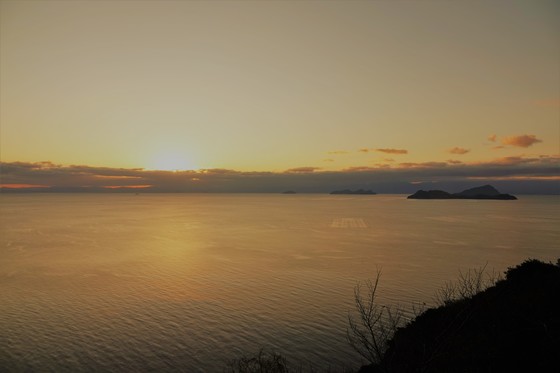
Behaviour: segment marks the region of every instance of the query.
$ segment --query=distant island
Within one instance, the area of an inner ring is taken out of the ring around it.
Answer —
[[[354,191],[347,189],[343,190],[339,190],[330,192],[330,194],[335,195],[340,194],[349,195],[373,195],[377,194],[377,193],[370,190],[366,190],[360,189]]]
[[[291,190],[286,191],[282,192],[282,194],[296,194],[296,192]]]
[[[406,198],[410,199],[480,199],[503,200],[516,200],[517,198],[513,195],[501,193],[491,185],[485,185],[483,186],[477,187],[465,190],[459,193],[450,193],[440,190],[430,190],[428,191],[420,190]]]

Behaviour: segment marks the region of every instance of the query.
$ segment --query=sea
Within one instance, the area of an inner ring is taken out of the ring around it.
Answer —
[[[81,194],[0,194],[0,372],[225,372],[234,359],[257,354],[261,349],[282,354],[290,364],[309,369],[334,372],[358,368],[364,362],[347,342],[348,315],[355,311],[354,286],[380,274],[377,296],[378,304],[408,309],[435,306],[437,290],[467,271],[482,268],[489,273],[501,273],[529,258],[556,263],[560,255],[560,196],[519,196],[517,201],[485,200],[408,200],[405,195],[252,194],[151,194],[147,193]]]

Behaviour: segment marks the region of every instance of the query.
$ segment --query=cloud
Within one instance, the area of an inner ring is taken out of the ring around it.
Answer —
[[[330,158],[328,159],[323,159],[323,162],[334,162],[335,160]]]
[[[375,163],[374,166],[378,169],[388,169],[392,167],[392,165],[387,163]]]
[[[542,140],[538,139],[537,139],[535,135],[516,135],[518,136],[513,136],[507,137],[501,140],[501,144],[507,145],[526,148],[533,145],[533,144],[542,142]]]
[[[21,189],[40,188],[47,188],[51,187],[49,185],[31,184],[18,184],[14,183],[12,184],[0,184],[0,188],[13,189]]]
[[[343,170],[343,172],[358,172],[371,171],[375,171],[379,169],[377,167],[365,166],[353,166],[355,167],[350,167]]]
[[[198,171],[205,174],[227,174],[238,173],[238,171],[233,170],[229,169],[215,168],[211,169],[202,169]]]
[[[154,185],[146,184],[144,185],[115,185],[103,186],[103,188],[112,189],[143,189],[150,188]]]
[[[349,152],[344,150],[338,150],[334,151],[329,151],[328,154],[338,155],[342,155],[349,154]]]
[[[410,162],[407,162],[403,163],[399,163],[399,166],[405,168],[427,168],[442,167],[446,167],[448,163],[444,162],[424,162],[418,163]]]
[[[139,176],[135,176],[117,175],[93,175],[91,176],[96,178],[103,179],[111,179],[115,180],[130,179],[141,179],[141,177]]]
[[[469,163],[468,166],[475,168],[481,167],[485,169],[496,169],[513,170],[518,171],[522,169],[532,169],[535,174],[541,173],[543,175],[557,175],[559,172],[549,173],[556,168],[560,167],[560,156],[554,155],[542,155],[529,157],[522,155],[517,156],[510,156],[498,158],[488,161]]]
[[[322,169],[318,167],[298,167],[296,168],[292,168],[285,171],[283,172],[288,173],[310,173]]]
[[[461,155],[470,152],[470,149],[467,149],[459,147],[455,147],[448,150],[448,152],[452,154],[457,154]]]
[[[338,171],[329,171],[314,167],[296,167],[283,172],[250,172],[225,169],[210,169],[195,171],[161,171],[83,166],[77,165],[67,166],[45,163],[28,163],[22,162],[0,163],[2,178],[2,193],[17,191],[66,192],[234,192],[268,192],[279,193],[285,190],[294,190],[301,193],[310,192],[324,193],[339,189],[372,189],[380,193],[407,193],[417,191],[411,181],[437,181],[443,190],[458,191],[484,183],[490,183],[507,193],[529,192],[534,193],[558,193],[558,170],[560,166],[560,155],[518,155],[481,162],[459,163],[451,160],[447,162],[410,162],[391,165],[384,164],[352,167]]]
[[[385,153],[390,154],[407,154],[408,152],[408,150],[403,149],[385,148],[379,148],[374,150]]]
[[[560,175],[544,176],[520,176],[515,175],[511,176],[502,176],[492,177],[492,180],[509,180],[530,181],[560,181]],[[483,179],[487,179],[484,177],[480,177],[475,176],[471,177],[468,177],[468,179],[476,180]]]
[[[406,154],[409,152],[408,151],[404,149],[386,148],[376,148],[378,149],[372,148],[362,148],[358,150],[358,152],[367,153],[377,151],[375,152],[380,152],[390,154]]]
[[[517,165],[529,163],[541,162],[543,160],[540,158],[529,158],[521,156],[510,156],[504,157],[494,159],[494,160],[482,162],[474,163],[476,165]]]
[[[496,134],[493,134],[489,136],[488,137],[487,139],[492,142],[496,142],[497,138]]]

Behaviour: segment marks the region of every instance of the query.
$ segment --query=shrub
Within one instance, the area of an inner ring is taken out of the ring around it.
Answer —
[[[347,339],[352,348],[365,359],[372,364],[376,365],[380,364],[382,360],[387,358],[385,354],[396,331],[401,326],[403,315],[403,311],[399,308],[392,308],[387,306],[379,305],[376,298],[379,281],[381,273],[379,269],[374,281],[368,280],[363,283],[359,283],[355,286],[354,295],[357,314],[357,319],[351,312],[348,316],[349,326],[347,330]]]
[[[289,373],[289,371],[286,358],[281,355],[274,352],[268,352],[263,349],[260,349],[256,356],[250,357],[245,356],[240,358],[235,359],[229,362],[229,367],[228,371],[232,373]]]

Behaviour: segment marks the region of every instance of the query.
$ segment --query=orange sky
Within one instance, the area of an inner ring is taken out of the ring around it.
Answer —
[[[332,1],[223,1],[201,2],[179,1],[0,1],[0,157],[2,162],[52,162],[58,165],[157,170],[226,169],[248,172],[281,172],[292,170],[327,172],[354,169],[416,168],[420,165],[475,165],[516,158],[524,160],[558,156],[560,149],[560,9],[558,1],[517,1],[513,0],[392,2]]]

